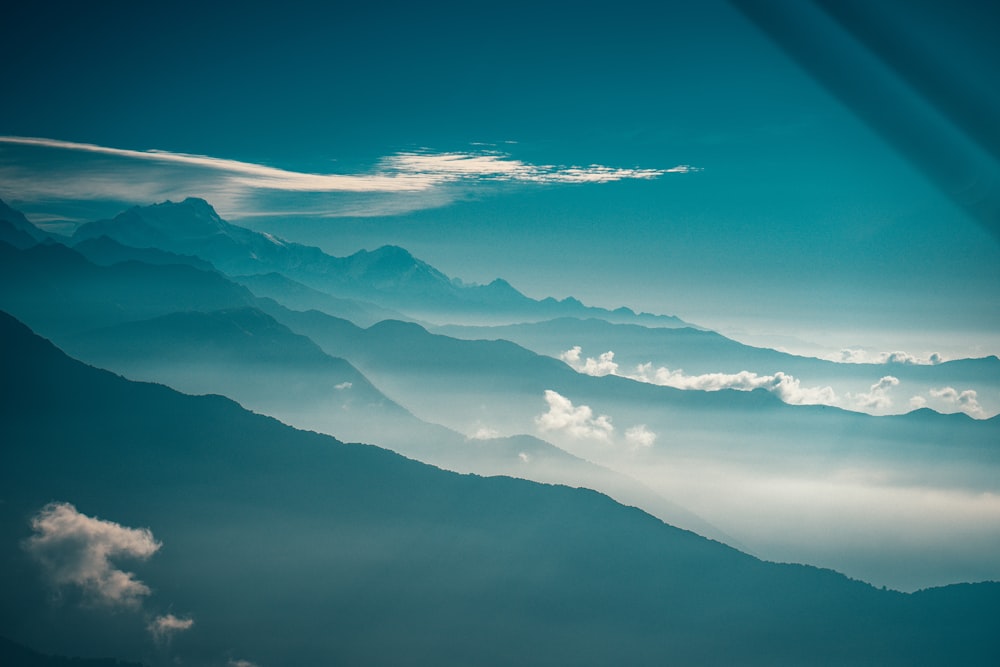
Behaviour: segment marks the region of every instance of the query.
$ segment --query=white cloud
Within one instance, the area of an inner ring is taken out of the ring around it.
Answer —
[[[227,663],[228,667],[258,667],[255,663],[242,659],[238,659],[236,660],[231,660]]]
[[[832,405],[836,403],[837,396],[831,387],[802,387],[800,381],[793,376],[780,372],[770,375],[761,375],[748,371],[743,371],[734,374],[714,373],[695,375],[687,375],[680,369],[672,371],[664,366],[653,370],[651,364],[644,364],[637,367],[636,374],[630,377],[655,384],[689,390],[716,391],[727,389],[746,391],[763,388],[777,395],[785,402],[792,404],[823,404]]]
[[[952,387],[949,386],[928,391],[930,396],[940,400],[950,408],[955,408],[973,417],[980,417],[984,416],[984,411],[978,400],[978,396],[975,390],[968,389],[961,392]]]
[[[638,447],[647,448],[652,446],[657,438],[657,434],[647,428],[646,424],[640,424],[626,429],[625,435],[626,441],[634,447]]]
[[[476,440],[486,440],[500,437],[500,433],[498,430],[484,426],[479,426],[469,438]]]
[[[148,624],[147,628],[157,642],[165,641],[169,641],[174,634],[188,630],[195,624],[193,618],[179,618],[170,613],[157,617]]]
[[[872,385],[867,393],[852,394],[848,394],[848,398],[853,401],[859,408],[880,411],[890,408],[893,404],[892,398],[888,394],[892,388],[897,386],[901,383],[896,377],[890,376],[883,376],[881,379]]]
[[[159,549],[161,544],[155,540],[150,530],[129,528],[116,523],[84,515],[70,503],[49,503],[30,522],[35,533],[25,543],[25,548],[41,564],[55,586],[75,586],[81,589],[89,601],[107,605],[133,607],[138,606],[141,598],[150,594],[150,589],[133,574],[113,566],[112,559],[125,558],[147,559]]]
[[[346,390],[352,388],[353,383],[349,381],[346,381],[335,385],[334,389],[341,391]]]
[[[622,180],[650,180],[668,173],[686,173],[698,170],[686,165],[663,169],[610,167],[605,165],[565,166],[531,164],[496,150],[438,153],[427,150],[402,152],[379,159],[372,170],[360,173],[308,173],[211,156],[155,150],[136,150],[34,137],[0,136],[0,175],[10,198],[22,201],[69,200],[102,200],[143,204],[195,195],[211,201],[224,215],[273,215],[278,213],[320,216],[394,214],[444,205],[459,196],[456,192],[444,193],[449,186],[487,182],[566,183],[603,183]],[[281,199],[281,193],[295,193],[295,199]]]
[[[912,409],[919,409],[927,407],[927,400],[924,396],[916,395],[909,399],[909,403]]]
[[[577,371],[585,374],[595,376],[618,375],[618,365],[614,360],[614,351],[609,351],[601,354],[598,359],[591,358],[581,361],[580,357],[582,349],[579,345],[574,347],[560,354],[559,358],[565,362]]]
[[[838,398],[832,387],[802,387],[800,381],[793,376],[780,372],[770,375],[761,375],[748,371],[742,371],[734,374],[716,373],[697,375],[686,375],[682,369],[672,370],[666,367],[654,368],[651,363],[640,364],[632,374],[620,373],[612,351],[605,352],[596,359],[592,358],[581,359],[582,351],[579,345],[560,353],[559,358],[579,372],[595,376],[616,375],[648,383],[688,390],[715,391],[726,389],[747,391],[762,388],[778,395],[784,402],[792,404],[815,404],[836,405]]]
[[[827,358],[841,363],[874,364],[928,365],[934,365],[944,362],[943,356],[936,352],[932,353],[925,357],[921,357],[902,351],[872,353],[860,348],[843,348],[839,353]]]
[[[609,442],[615,430],[608,415],[594,416],[592,409],[587,405],[574,406],[569,399],[551,390],[545,390],[545,400],[548,405],[548,411],[536,418],[536,423],[542,431],[559,431],[577,439],[588,439]]]
[[[518,458],[521,462],[526,464],[531,462],[532,457],[528,453],[524,452],[518,452]]]

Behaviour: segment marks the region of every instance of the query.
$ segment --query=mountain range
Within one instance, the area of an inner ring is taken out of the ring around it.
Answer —
[[[137,384],[74,361],[9,316],[0,316],[4,393],[0,559],[5,595],[0,603],[0,624],[8,637],[45,652],[82,655],[109,654],[158,663],[212,664],[239,659],[263,665],[352,664],[665,664],[993,664],[1000,648],[992,625],[1000,606],[1000,584],[957,585],[908,595],[880,589],[811,567],[767,563],[661,522],[591,491],[516,480],[456,475],[368,446],[342,444],[331,437],[295,430],[220,397],[188,397],[159,385]],[[151,592],[130,608],[72,604],[71,598],[53,607],[44,593],[47,571],[20,545],[31,536],[26,519],[54,500],[72,504],[75,511],[123,526],[147,526],[163,549],[135,568]],[[167,607],[192,623],[168,643],[150,644],[144,617]]]
[[[1000,417],[984,418],[1000,404],[998,358],[921,362],[896,355],[881,363],[839,363],[747,346],[673,317],[587,307],[573,299],[528,299],[504,281],[466,286],[393,245],[340,258],[225,222],[204,200],[190,199],[131,209],[112,219],[82,224],[72,238],[48,235],[11,207],[0,206],[0,302],[4,347],[3,572],[14,594],[4,606],[0,634],[47,654],[104,656],[164,665],[182,656],[191,664],[397,663],[418,651],[431,664],[607,664],[617,655],[627,663],[768,664],[991,664],[998,647],[982,629],[996,610],[996,585],[942,585],[999,578],[1000,526],[995,500],[1000,472]],[[128,613],[95,605],[79,589],[45,580],[46,568],[26,551],[30,523],[55,503],[128,526],[148,526],[167,547],[141,565],[162,605]],[[980,418],[921,409],[881,417],[857,411],[898,412],[905,391],[955,402]],[[165,642],[149,635],[154,611],[183,625],[183,612],[200,621]],[[771,560],[818,564],[914,594],[883,591],[827,570],[762,562],[746,552]],[[246,653],[235,654],[240,624],[257,629]],[[688,383],[673,387],[651,375],[661,367]],[[127,376],[128,381],[71,360],[25,325],[80,361]],[[320,641],[317,618],[343,624]],[[844,629],[847,646],[835,646],[829,628]],[[798,400],[826,384],[823,401]],[[708,634],[722,620],[732,639]],[[951,614],[960,621],[935,630]]]

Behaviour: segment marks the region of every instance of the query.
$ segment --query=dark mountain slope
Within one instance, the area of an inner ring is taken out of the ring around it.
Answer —
[[[910,596],[881,591],[829,571],[764,563],[616,504],[596,493],[502,478],[485,479],[442,472],[376,448],[347,445],[248,413],[221,397],[186,397],[163,387],[131,383],[73,361],[5,315],[1,319],[0,377],[3,382],[0,529],[0,633],[48,652],[117,655],[130,659],[152,651],[136,612],[79,606],[69,597],[55,606],[19,543],[28,535],[27,518],[51,499],[74,503],[81,512],[131,526],[148,526],[165,546],[135,572],[155,591],[143,604],[148,610],[174,608],[196,620],[192,630],[176,636],[164,661],[214,665],[234,655],[262,664],[565,665],[798,665],[938,665],[957,657],[965,665],[995,665],[1000,645],[993,626],[1000,609],[1000,585],[977,585]]]
[[[0,636],[0,664],[10,667],[142,667],[139,663],[124,662],[111,658],[96,658],[88,659],[57,656],[42,654]]]

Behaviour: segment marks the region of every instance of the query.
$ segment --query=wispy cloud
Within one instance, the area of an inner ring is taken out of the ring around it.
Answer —
[[[831,360],[843,363],[870,364],[930,365],[935,365],[943,362],[944,358],[937,351],[925,357],[921,357],[902,351],[882,352],[874,353],[858,348],[844,348],[837,354],[827,357]]]
[[[638,447],[647,448],[652,446],[656,442],[657,434],[649,429],[645,424],[640,424],[626,429],[625,435],[626,441],[634,447]]]
[[[122,558],[146,559],[153,555],[161,546],[149,529],[128,528],[117,523],[83,515],[70,503],[49,503],[30,521],[34,533],[25,543],[26,550],[40,563],[55,586],[74,586],[82,590],[88,601],[110,606],[137,607],[142,598],[150,594],[150,589],[133,574],[115,566],[111,560]]]
[[[200,196],[210,201],[225,215],[300,215],[323,216],[389,215],[449,204],[474,185],[495,182],[547,184],[566,183],[605,183],[623,180],[650,180],[669,173],[687,173],[700,170],[685,164],[666,168],[615,167],[596,164],[586,166],[531,164],[494,149],[452,152],[406,151],[383,157],[364,173],[309,173],[212,156],[156,150],[137,150],[35,137],[0,136],[0,179],[4,184],[4,196],[20,201],[73,200],[98,200],[145,204],[169,198]]]
[[[166,614],[155,618],[148,624],[147,628],[157,642],[168,642],[176,634],[190,629],[194,624],[193,618],[179,618],[171,614]]]

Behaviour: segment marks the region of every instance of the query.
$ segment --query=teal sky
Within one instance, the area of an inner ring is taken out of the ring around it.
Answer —
[[[124,206],[192,195],[207,197],[227,219],[340,254],[389,243],[402,245],[450,275],[482,283],[501,275],[530,296],[576,296],[591,304],[671,313],[755,341],[807,349],[788,337],[824,345],[959,356],[1000,353],[1000,224],[996,208],[998,164],[993,83],[997,49],[984,27],[997,22],[974,3],[887,2],[870,11],[858,2],[778,3],[776,13],[744,2],[584,3],[385,3],[375,6],[288,2],[226,10],[182,3],[160,8],[131,4],[25,3],[9,10],[0,126],[0,197],[38,220],[80,220],[112,214]]]

